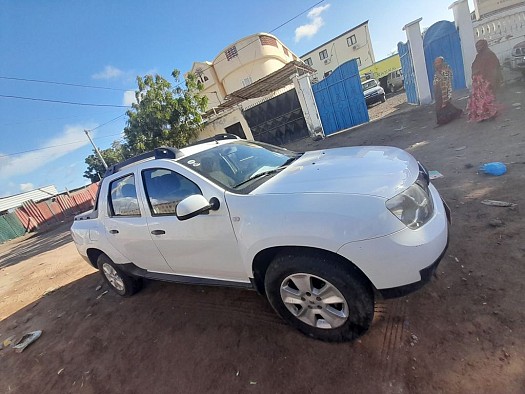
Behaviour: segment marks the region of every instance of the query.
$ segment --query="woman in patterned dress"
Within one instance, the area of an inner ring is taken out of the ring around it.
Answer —
[[[434,62],[434,66],[435,72],[433,80],[433,85],[437,123],[439,125],[443,125],[451,121],[460,117],[462,113],[462,110],[454,106],[451,102],[453,73],[450,67],[445,62],[443,57],[437,57]]]
[[[498,113],[499,105],[496,103],[495,94],[501,83],[502,79],[501,69],[499,61],[495,54],[488,48],[488,44],[486,40],[479,40],[476,44],[477,55],[472,65],[472,91],[467,106],[468,120],[478,122],[494,118]]]

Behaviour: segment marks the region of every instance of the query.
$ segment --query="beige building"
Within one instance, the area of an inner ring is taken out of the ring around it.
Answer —
[[[360,69],[371,66],[375,61],[373,49],[368,26],[368,20],[361,24],[351,29],[307,53],[301,56],[301,60],[318,71],[313,76],[313,82],[319,81],[327,76],[340,65],[355,58]]]
[[[524,0],[474,0],[475,15],[475,19],[479,20],[486,16],[499,12],[503,10],[524,4]]]
[[[209,98],[208,110],[216,108],[223,104],[227,96],[244,87],[278,70],[291,61],[298,60],[297,56],[293,53],[279,40],[275,36],[265,33],[260,33],[246,37],[223,49],[212,62],[194,62],[191,72],[196,74],[204,85],[203,94]]]
[[[505,0],[475,0],[475,11],[471,14],[475,40],[486,39],[490,48],[497,56],[502,64],[510,59],[513,46],[524,40],[525,34],[525,1]]]

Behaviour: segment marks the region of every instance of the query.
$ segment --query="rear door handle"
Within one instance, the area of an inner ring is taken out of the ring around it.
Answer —
[[[119,232],[120,231],[116,230],[112,229],[114,230],[109,230],[109,233],[112,234],[118,234]]]
[[[165,231],[163,230],[155,230],[151,231],[151,234],[156,235],[161,235],[165,234]]]

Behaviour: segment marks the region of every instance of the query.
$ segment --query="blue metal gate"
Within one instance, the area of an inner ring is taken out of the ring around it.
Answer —
[[[407,97],[407,103],[419,105],[419,100],[416,83],[415,75],[410,46],[409,42],[405,43],[399,42],[398,45],[398,51],[400,58],[403,76],[404,80],[403,81]]]
[[[436,57],[442,56],[451,68],[453,72],[453,79],[452,86],[453,90],[466,88],[464,69],[460,38],[454,23],[449,21],[440,21],[428,28],[423,38],[423,43],[425,59],[430,86],[430,90],[433,96],[433,88],[432,84],[434,73],[433,63]]]
[[[321,81],[313,85],[312,88],[325,135],[329,135],[334,133],[369,121],[369,116],[361,85],[360,77],[356,60],[351,60],[341,65],[335,69],[333,73]]]

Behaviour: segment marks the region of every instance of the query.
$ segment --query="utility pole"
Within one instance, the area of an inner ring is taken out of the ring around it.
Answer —
[[[96,153],[106,170],[108,169],[108,167],[100,152],[94,143],[89,134],[88,130],[84,130],[84,131],[92,145]]]

